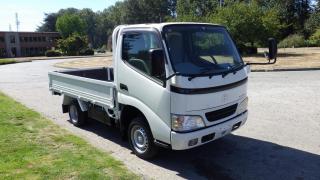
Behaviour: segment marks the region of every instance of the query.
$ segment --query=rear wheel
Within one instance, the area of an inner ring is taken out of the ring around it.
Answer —
[[[87,117],[87,112],[83,112],[77,102],[73,102],[69,107],[69,115],[71,123],[75,126],[79,127],[84,125],[86,121]]]
[[[150,130],[148,125],[147,124],[144,120],[144,118],[139,117],[134,119],[133,119],[130,124],[128,130],[128,134],[130,146],[134,153],[139,157],[143,159],[149,159],[153,157],[157,154],[158,150],[158,147],[154,144],[154,140],[152,136],[151,130]]]

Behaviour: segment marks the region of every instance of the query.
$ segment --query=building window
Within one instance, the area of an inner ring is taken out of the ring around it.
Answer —
[[[36,42],[37,42],[37,37],[33,37],[33,41]]]
[[[23,37],[19,37],[20,42],[23,42]]]
[[[4,37],[0,37],[0,42],[4,42]]]
[[[46,37],[42,37],[42,41],[45,42],[46,42]]]
[[[29,36],[29,42],[32,42],[33,41],[31,36],[30,38]]]
[[[0,48],[0,57],[6,57],[6,52],[4,48]],[[1,38],[1,37],[0,36],[0,38]]]
[[[17,49],[14,47],[15,48],[11,48],[11,52],[13,57],[16,57],[17,53]]]
[[[30,56],[30,48],[26,48],[26,56]]]
[[[24,37],[24,42],[28,42],[28,37]]]
[[[10,41],[11,43],[15,43],[16,41],[15,36],[10,36]]]

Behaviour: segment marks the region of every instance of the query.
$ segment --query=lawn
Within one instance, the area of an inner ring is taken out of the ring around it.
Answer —
[[[287,69],[291,69],[308,68],[312,69],[319,68],[320,70],[320,47],[315,47],[313,48],[279,48],[278,51],[278,60],[276,64],[272,65],[253,65],[250,69],[257,70],[268,70]],[[265,57],[263,56],[263,52],[268,50],[267,49],[259,48],[259,54],[255,56],[244,57],[245,62],[267,62]]]
[[[16,61],[12,59],[0,59],[0,65],[2,65],[9,64],[16,63]]]
[[[116,160],[109,155],[96,149],[87,143],[82,139],[71,134],[55,125],[50,121],[44,118],[38,113],[29,109],[1,93],[0,94],[0,177],[4,179],[135,179],[139,178],[134,174],[127,170],[122,163]]]

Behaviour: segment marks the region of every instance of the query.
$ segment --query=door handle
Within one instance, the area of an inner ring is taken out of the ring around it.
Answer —
[[[128,89],[127,85],[120,83],[120,89],[126,91],[128,91]]]

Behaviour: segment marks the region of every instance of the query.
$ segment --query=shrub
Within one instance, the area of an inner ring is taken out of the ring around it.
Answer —
[[[307,46],[307,43],[305,39],[302,35],[298,34],[295,34],[291,35],[282,40],[278,45],[280,48],[293,47],[293,48],[298,47],[303,47]]]
[[[55,57],[63,55],[62,54],[62,53],[56,50],[48,50],[45,52],[45,56],[50,57]]]
[[[88,41],[86,36],[84,36],[77,34],[72,34],[72,35],[64,39],[60,39],[57,41],[58,47],[63,53],[69,56],[79,55],[81,50],[87,47],[88,47]]]
[[[98,52],[96,53],[106,53],[106,50],[100,49],[96,51]]]
[[[97,53],[105,53],[107,49],[106,45],[103,45],[99,50],[98,48]]]
[[[94,55],[94,50],[89,48],[85,49],[84,49],[80,51],[80,55],[86,55],[84,56],[89,55]]]
[[[320,46],[320,29],[317,29],[315,33],[309,38],[308,42],[313,46]]]

